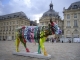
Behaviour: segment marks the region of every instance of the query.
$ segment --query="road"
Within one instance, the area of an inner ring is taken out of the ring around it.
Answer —
[[[45,47],[47,51],[47,53],[51,55],[52,56],[50,60],[80,60],[80,43],[52,43],[54,44],[47,42],[45,43]],[[12,54],[13,51],[14,53],[15,49],[15,45],[14,41],[0,41],[0,60],[44,60],[46,59],[41,59],[28,57],[18,56]],[[27,47],[29,48],[31,52],[36,52],[37,50],[37,45],[38,47],[37,43],[35,46],[35,43],[27,43]],[[20,42],[20,48],[19,46],[20,51],[25,51],[25,50],[22,44]]]

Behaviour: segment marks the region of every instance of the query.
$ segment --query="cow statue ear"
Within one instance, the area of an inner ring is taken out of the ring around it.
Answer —
[[[63,33],[62,32],[59,28],[59,34]]]

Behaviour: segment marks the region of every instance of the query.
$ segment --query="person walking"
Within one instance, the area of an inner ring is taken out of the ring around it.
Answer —
[[[52,45],[54,42],[54,38],[52,38]]]

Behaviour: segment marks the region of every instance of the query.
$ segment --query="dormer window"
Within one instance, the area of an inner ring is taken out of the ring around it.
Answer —
[[[8,18],[9,20],[9,15]]]
[[[44,15],[47,16],[47,14]]]
[[[49,14],[49,16],[52,16],[52,14]]]
[[[18,15],[17,17],[19,17]]]
[[[14,15],[14,19],[16,16],[17,15]]]
[[[61,16],[58,16],[58,20],[60,17]]]
[[[4,20],[4,16],[2,19]]]
[[[74,9],[77,9],[79,7],[76,5],[74,5]]]
[[[9,18],[11,18],[10,16]]]

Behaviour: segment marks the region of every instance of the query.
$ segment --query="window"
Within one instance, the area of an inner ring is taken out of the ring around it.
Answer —
[[[4,24],[5,26],[5,21]]]
[[[18,20],[17,23],[18,25]]]
[[[52,15],[53,14],[49,14],[50,18]]]
[[[6,25],[6,22],[3,24]]]
[[[10,16],[9,18],[11,18]]]
[[[12,40],[14,40],[14,36],[12,36]]]
[[[4,32],[5,30],[5,25],[4,27]]]
[[[3,38],[4,40],[4,35]]]
[[[11,33],[14,34],[14,32]]]
[[[8,26],[8,21],[7,24]]]
[[[74,14],[74,18],[77,18],[77,14]]]
[[[4,25],[3,27],[3,32],[4,30]]]
[[[1,26],[1,30],[2,32],[2,28]]]
[[[10,35],[10,32],[9,33]]]
[[[19,17],[18,15],[17,17]]]
[[[11,26],[11,21],[10,24]]]
[[[11,27],[12,29],[13,31],[13,26]]]
[[[77,9],[79,7],[76,5],[74,5],[74,9]]]
[[[13,18],[17,17],[16,16],[15,14]]]
[[[70,21],[67,21],[67,27],[70,27]]]
[[[7,36],[4,37],[7,39]]]
[[[70,34],[70,31],[68,29],[67,34]]]
[[[9,20],[9,15],[8,18]]]
[[[11,30],[11,25],[10,27],[10,32]]]
[[[0,33],[1,31],[1,26],[0,28]]]
[[[6,33],[7,35],[7,32]]]
[[[1,37],[0,35],[0,39],[1,41]]]
[[[8,31],[8,26],[6,26],[6,30]]]
[[[15,21],[13,21],[13,24],[15,24]]]
[[[70,19],[70,14],[67,14],[67,19]]]
[[[44,15],[47,16],[47,14]]]
[[[4,20],[4,17],[1,18]]]
[[[20,23],[23,24],[23,21]]]
[[[12,29],[13,31],[14,29],[14,25]]]
[[[78,20],[74,20],[74,27],[77,27],[78,26],[77,21]]]
[[[26,26],[26,21],[25,24]]]
[[[42,26],[44,24],[42,21]]]
[[[48,22],[45,23],[48,24]]]
[[[14,27],[18,28],[18,24],[17,26]]]

